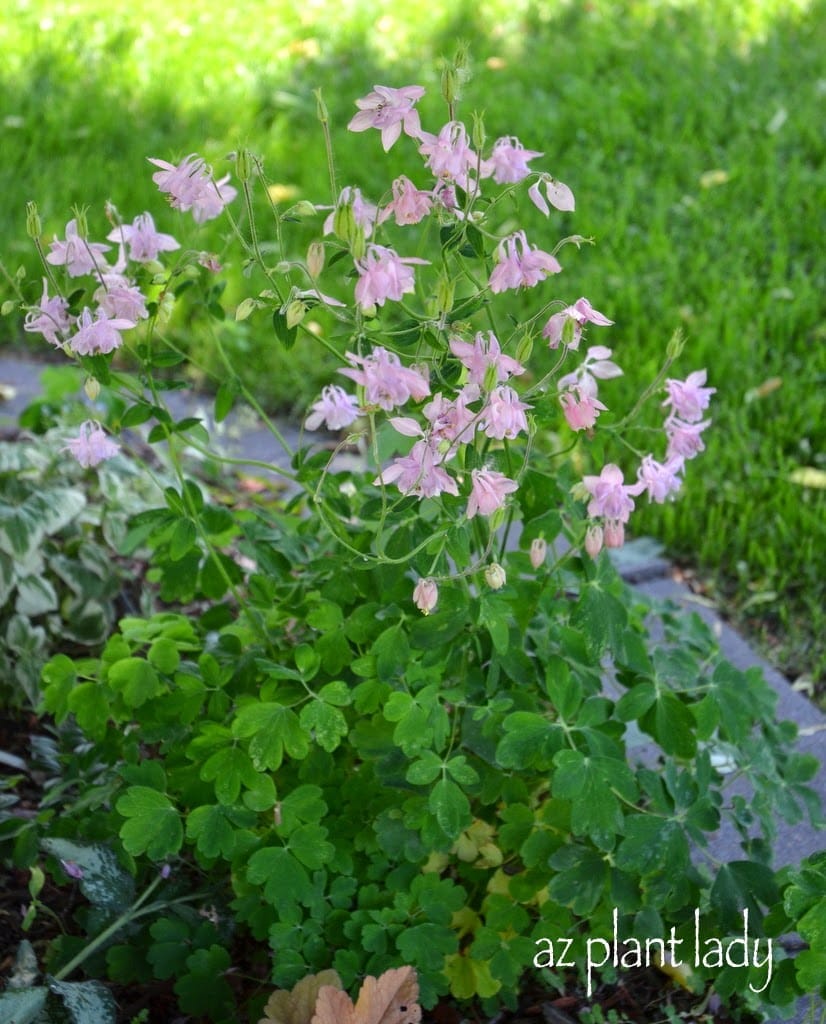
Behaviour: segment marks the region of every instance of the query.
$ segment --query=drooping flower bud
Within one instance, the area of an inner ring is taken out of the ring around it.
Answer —
[[[605,548],[618,548],[623,546],[624,542],[624,525],[622,521],[618,519],[609,519],[605,521],[604,535]]]
[[[531,357],[534,343],[533,338],[531,334],[525,333],[517,344],[515,355],[516,361],[524,366],[525,364],[529,362]]]
[[[84,383],[84,390],[90,401],[94,401],[99,397],[100,391],[100,382],[94,377],[88,377]]]
[[[289,330],[301,323],[307,311],[306,305],[299,298],[289,302],[285,311],[287,329]]]
[[[415,604],[424,615],[428,615],[436,605],[438,600],[438,588],[434,580],[428,577],[419,579],[414,587],[413,598]]]
[[[505,569],[499,564],[494,562],[488,565],[484,572],[485,581],[492,590],[500,590],[506,583],[507,579]]]
[[[333,232],[338,238],[348,244],[356,227],[356,221],[352,203],[346,202],[338,205],[335,210],[333,216]]]
[[[595,559],[599,554],[603,546],[603,530],[601,526],[597,524],[591,524],[587,530],[585,540],[585,549],[589,556]]]
[[[325,252],[323,243],[318,241],[314,241],[309,244],[307,255],[307,268],[311,278],[315,279],[321,272],[324,266],[325,258]]]
[[[531,544],[529,555],[532,567],[536,570],[545,562],[547,551],[547,544],[544,538],[538,537],[533,540]]]

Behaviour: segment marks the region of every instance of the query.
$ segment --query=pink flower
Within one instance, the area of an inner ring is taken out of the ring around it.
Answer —
[[[392,187],[393,200],[383,209],[379,217],[379,223],[382,223],[393,214],[399,226],[416,224],[427,216],[433,204],[433,194],[417,189],[407,177],[402,176],[394,180]]]
[[[666,463],[662,464],[655,461],[652,455],[645,455],[638,470],[638,483],[631,488],[631,493],[638,494],[647,491],[649,500],[658,503],[662,503],[680,489],[682,481],[677,474],[682,471],[684,464],[683,457],[676,455],[668,459]]]
[[[420,372],[412,368],[403,367],[398,356],[380,347],[376,347],[370,355],[363,357],[347,352],[346,357],[350,363],[360,365],[362,369],[349,368],[338,371],[365,388],[365,400],[367,404],[377,406],[387,411],[404,404],[410,397],[419,402],[430,394],[429,383]]]
[[[578,387],[584,395],[596,398],[598,391],[597,379],[605,380],[615,378],[624,374],[619,366],[610,360],[612,349],[602,346],[591,346],[587,351],[585,361],[575,371],[560,378],[558,385],[560,389]]]
[[[703,411],[708,407],[711,395],[715,393],[717,389],[703,387],[706,381],[706,370],[699,370],[689,374],[685,381],[670,379],[666,381],[668,396],[663,402],[663,406],[672,405],[672,414],[689,423],[693,423],[701,420]]]
[[[68,314],[68,302],[61,296],[48,297],[48,280],[43,277],[43,290],[39,306],[27,312],[24,322],[24,331],[41,333],[49,343],[58,347],[62,345],[64,340],[57,334],[67,334],[71,327],[71,319]]]
[[[223,210],[237,195],[237,190],[228,184],[231,176],[227,175],[217,181],[211,181],[192,204],[192,214],[195,221],[199,224],[219,216]]]
[[[587,299],[582,296],[573,306],[569,306],[550,317],[542,331],[543,337],[547,338],[551,349],[556,349],[563,338],[566,323],[571,322],[573,326],[568,347],[573,350],[577,349],[581,339],[584,323],[592,323],[599,326],[609,326],[615,323],[593,308]]]
[[[421,133],[422,143],[419,148],[419,153],[427,158],[425,164],[437,178],[448,178],[456,182],[468,192],[468,173],[476,167],[477,159],[475,153],[469,148],[466,128],[461,122],[451,121],[444,125],[437,136],[426,132]]]
[[[547,543],[543,537],[538,537],[533,539],[529,551],[529,558],[532,566],[536,571],[544,564],[547,554]]]
[[[497,262],[490,276],[489,285],[492,292],[497,293],[514,288],[534,286],[551,274],[560,272],[562,268],[554,256],[535,247],[529,245],[524,230],[513,234],[499,243],[496,256]]]
[[[438,588],[434,580],[430,578],[423,578],[418,580],[414,588],[413,595],[413,600],[416,606],[424,615],[428,615],[436,606],[438,599]]]
[[[483,469],[475,469],[471,471],[472,483],[471,493],[468,501],[467,514],[468,520],[476,516],[477,512],[484,516],[489,516],[504,504],[506,496],[518,489],[518,484],[500,472]]]
[[[400,136],[402,129],[411,137],[418,138],[420,134],[420,119],[413,105],[425,94],[425,88],[416,85],[403,87],[398,89],[374,84],[374,90],[365,97],[355,101],[359,111],[348,124],[348,129],[358,133],[374,126],[381,131],[383,149],[387,152]]]
[[[146,305],[146,299],[140,289],[121,274],[103,274],[103,284],[94,294],[94,298],[104,315],[113,320],[118,319],[135,322],[140,319],[148,318],[149,314]]]
[[[192,210],[193,218],[199,223],[217,217],[226,205],[237,196],[236,189],[228,185],[229,175],[216,182],[212,180],[211,172],[203,159],[191,153],[177,165],[155,158],[149,158],[150,162],[162,169],[152,175],[160,191],[169,194],[171,207],[184,211]]]
[[[498,139],[494,145],[491,157],[481,163],[481,178],[492,177],[497,184],[514,183],[521,181],[531,173],[526,161],[544,155],[540,152],[525,150],[516,137],[503,137]]]
[[[101,461],[111,458],[118,454],[119,446],[113,442],[107,439],[98,421],[87,420],[81,425],[78,437],[70,440],[62,450],[71,452],[83,468],[96,467]]]
[[[671,415],[666,421],[665,429],[668,440],[666,455],[667,460],[677,457],[689,460],[706,449],[700,435],[710,424],[712,420],[707,420],[697,423],[686,423]]]
[[[515,390],[507,386],[499,386],[489,393],[486,405],[482,411],[480,427],[488,437],[501,440],[505,438],[514,439],[520,432],[529,430],[525,411],[532,407],[520,401]]]
[[[563,393],[560,398],[565,418],[570,426],[575,431],[592,429],[601,411],[606,411],[607,407],[597,399],[585,393],[581,387],[575,385],[572,389]]]
[[[396,483],[401,493],[426,498],[434,497],[444,492],[458,496],[458,487],[455,480],[439,465],[443,458],[430,441],[424,439],[416,442],[409,454],[395,459],[392,464],[377,477],[374,483]]]
[[[355,289],[355,299],[363,309],[368,309],[374,305],[383,305],[388,298],[398,302],[405,294],[415,290],[414,273],[407,264],[426,264],[430,261],[412,257],[401,257],[392,249],[382,246],[371,244],[368,248],[364,259],[355,261],[360,277]]]
[[[157,259],[159,253],[163,251],[172,251],[180,248],[180,244],[172,236],[157,231],[151,214],[147,212],[136,217],[131,225],[122,225],[116,228],[107,236],[108,240],[129,245],[130,257],[137,262],[144,263]]]
[[[502,353],[500,344],[494,333],[490,331],[486,333],[477,332],[472,343],[465,342],[458,338],[452,338],[449,343],[451,351],[469,371],[470,394],[475,398],[483,387],[490,367],[495,368],[495,382],[504,382],[512,375],[517,376],[525,373],[525,368],[515,359]]]
[[[101,353],[108,353],[121,346],[122,340],[119,331],[135,328],[135,322],[119,318],[109,318],[103,310],[98,310],[95,320],[87,306],[78,319],[79,331],[69,340],[72,351],[82,355],[91,355]]]
[[[586,552],[590,557],[595,559],[599,554],[603,546],[603,529],[601,525],[597,524],[592,524],[588,526],[585,537],[585,548]]]
[[[472,439],[475,429],[476,415],[466,408],[466,397],[460,393],[454,401],[447,400],[438,392],[423,409],[423,414],[431,425],[431,437],[435,442],[446,441],[453,445],[460,443],[467,443]]]
[[[357,225],[363,229],[365,238],[370,238],[378,215],[378,209],[376,205],[364,199],[359,188],[346,186],[341,190],[336,206],[325,220],[322,229],[325,235],[333,233],[336,210],[349,203],[352,208],[353,216]]]
[[[340,430],[352,424],[357,418],[359,414],[358,405],[354,397],[348,394],[340,387],[336,385],[329,385],[323,388],[321,397],[312,407],[312,412],[307,418],[305,424],[306,430],[315,431],[324,423],[330,431]]]
[[[622,471],[615,464],[608,464],[602,468],[600,476],[586,476],[583,482],[586,489],[593,497],[588,506],[588,514],[592,517],[600,517],[627,522],[631,512],[635,508],[632,496],[633,488],[624,484]]]
[[[623,546],[625,537],[624,532],[624,525],[622,521],[618,519],[609,519],[605,521],[604,534],[604,543],[606,548],[618,548]]]
[[[544,174],[541,179],[532,185],[528,191],[529,197],[535,206],[546,216],[550,214],[549,204],[559,211],[566,212],[572,212],[575,208],[574,196],[570,188],[566,185]],[[544,184],[547,201],[540,193],[540,184]]]
[[[109,250],[110,246],[100,243],[91,243],[77,235],[77,219],[71,219],[66,226],[66,241],[62,242],[55,238],[50,244],[50,251],[46,256],[46,260],[49,264],[58,266],[65,265],[67,274],[71,277],[81,276],[88,273],[92,273],[105,264],[101,254]]]

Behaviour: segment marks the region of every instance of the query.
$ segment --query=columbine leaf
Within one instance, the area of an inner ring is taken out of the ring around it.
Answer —
[[[162,860],[178,852],[183,842],[183,829],[179,814],[167,796],[154,789],[142,786],[133,786],[117,800],[116,809],[126,820],[119,833],[127,851],[135,857],[145,852],[152,860]]]

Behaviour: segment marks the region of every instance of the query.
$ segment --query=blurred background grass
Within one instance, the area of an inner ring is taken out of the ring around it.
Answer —
[[[628,379],[610,384],[610,406],[621,409],[661,363],[667,338],[680,325],[689,339],[676,375],[705,366],[716,392],[707,452],[689,468],[687,486],[678,503],[635,513],[634,530],[660,538],[673,556],[696,568],[738,623],[748,625],[791,677],[822,681],[826,669],[824,395],[826,323],[826,136],[826,6],[822,0],[482,0],[389,2],[248,0],[241,6],[218,0],[149,0],[114,11],[110,0],[6,0],[0,20],[0,254],[12,273],[19,264],[40,279],[25,233],[25,202],[37,199],[47,236],[61,235],[73,203],[91,205],[90,222],[103,234],[102,201],[110,197],[127,221],[145,209],[160,210],[146,156],[174,159],[196,150],[224,174],[226,154],[244,144],[261,154],[282,195],[331,202],[313,88],[322,87],[336,135],[339,180],[377,198],[411,155],[395,150],[384,161],[376,136],[344,133],[358,98],[378,82],[396,86],[417,82],[430,90],[420,106],[424,126],[436,130],[445,118],[438,87],[438,56],[451,56],[459,39],[469,43],[474,72],[459,115],[483,109],[489,137],[510,133],[546,155],[534,164],[571,185],[578,201],[575,215],[536,224],[532,239],[541,243],[572,232],[595,237],[596,247],[569,251],[552,293],[570,303],[584,294],[617,325],[591,342],[610,344]],[[268,406],[297,415],[330,372],[314,350],[280,351],[265,321],[231,322],[218,330]],[[187,342],[199,362],[214,367],[210,334],[192,323]],[[0,344],[37,349],[12,316],[0,321]],[[222,249],[221,226],[210,226],[201,247]],[[223,300],[232,309],[233,285]]]

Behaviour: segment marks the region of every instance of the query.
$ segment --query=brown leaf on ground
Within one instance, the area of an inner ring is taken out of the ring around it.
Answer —
[[[355,1007],[346,994],[334,988],[324,987],[319,992],[312,1024],[419,1024],[423,1015],[418,1004],[418,984],[415,971],[409,966],[386,971],[378,979],[368,975],[363,982]]]
[[[275,990],[264,1008],[264,1016],[257,1024],[311,1024],[320,989],[327,987],[332,991],[341,990],[341,981],[336,971],[326,970],[314,975],[309,975],[301,980],[290,990]]]

